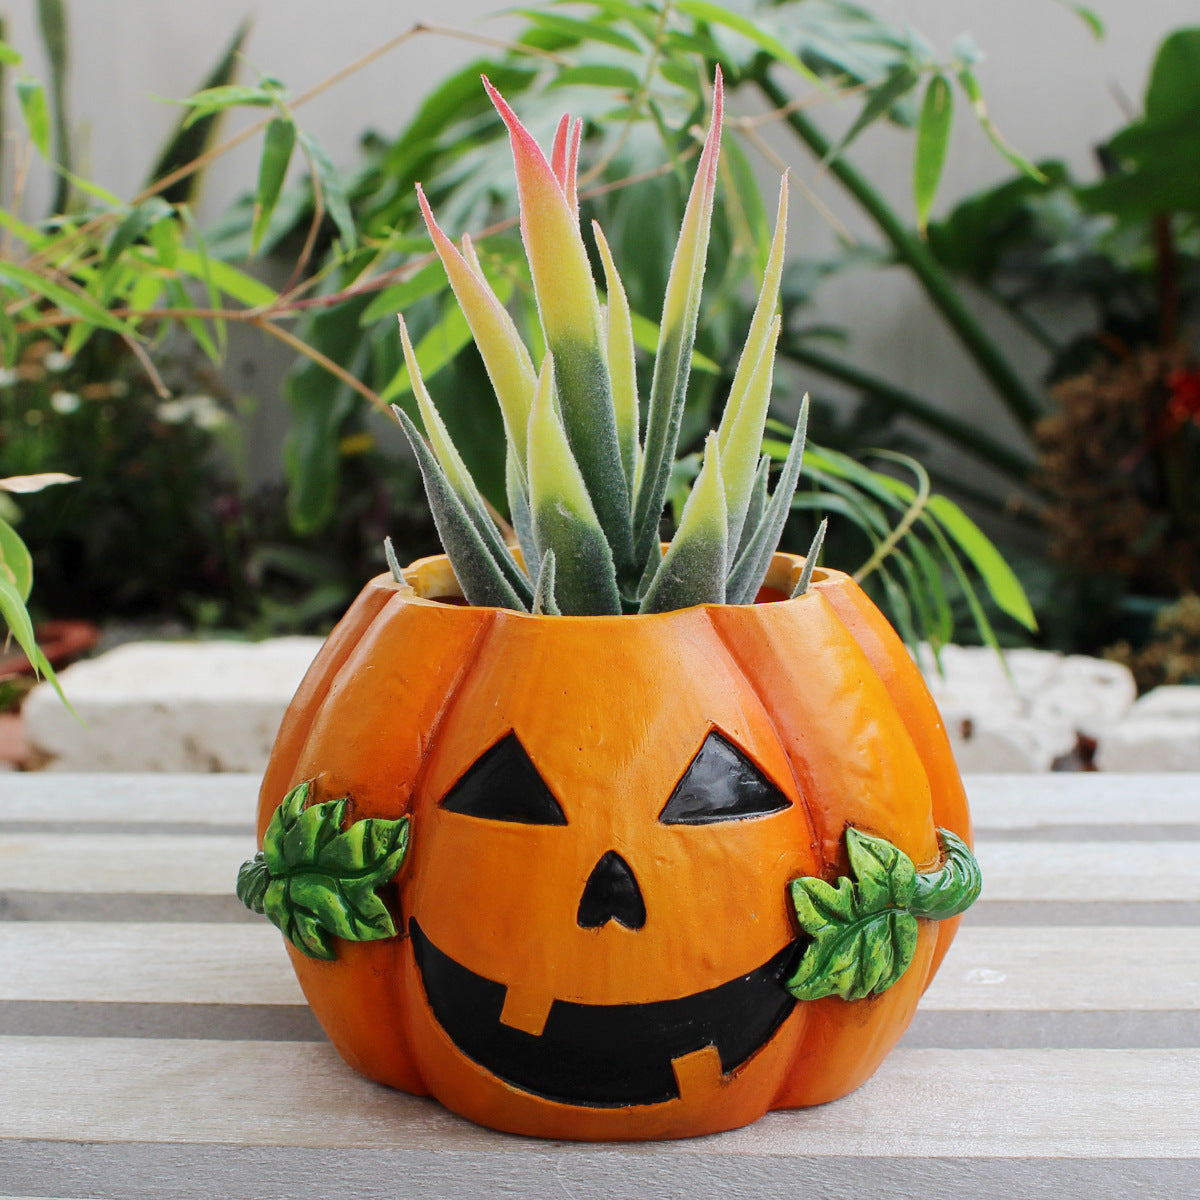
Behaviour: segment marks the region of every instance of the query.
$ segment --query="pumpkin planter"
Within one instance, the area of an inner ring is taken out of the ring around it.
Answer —
[[[743,1125],[769,1110],[831,1101],[863,1083],[904,1031],[958,924],[918,918],[908,961],[894,985],[857,999],[796,1000],[787,985],[820,939],[804,932],[792,893],[796,879],[835,881],[853,874],[845,843],[848,828],[894,845],[931,879],[947,875],[938,828],[970,840],[965,797],[936,708],[908,654],[886,621],[847,575],[818,569],[806,596],[786,600],[803,560],[777,553],[757,605],[703,606],[645,617],[541,617],[463,605],[445,558],[424,559],[405,572],[408,588],[385,576],[370,583],[317,658],[287,713],[261,791],[258,832],[264,837],[284,795],[311,779],[307,812],[348,797],[332,836],[409,821],[410,838],[395,884],[379,890],[397,935],[362,942],[339,939],[329,961],[289,947],[302,988],[335,1047],[357,1071],[499,1129],[559,1139],[688,1137]],[[874,918],[859,919],[853,977],[890,972],[903,937],[890,928],[902,910],[886,901]],[[294,913],[321,912],[310,891],[297,896]]]
[[[823,528],[806,560],[775,552],[801,469],[807,401],[773,493],[761,447],[771,391],[787,200],[786,184],[758,303],[728,401],[668,547],[657,540],[685,398],[717,174],[722,98],[718,74],[712,116],[670,274],[643,439],[630,310],[601,231],[594,233],[607,280],[602,309],[579,228],[576,176],[581,124],[563,119],[549,160],[489,84],[515,150],[525,242],[547,350],[538,369],[466,237],[460,250],[438,227],[421,193],[426,222],[496,390],[507,432],[507,489],[516,547],[502,537],[436,410],[402,320],[399,332],[428,443],[400,411],[447,555],[399,567],[367,586],[318,656],[285,717],[259,799],[260,852],[239,873],[238,895],[282,929],[307,999],[347,1063],[379,1082],[436,1099],[483,1125],[537,1136],[586,1139],[684,1137],[740,1126],[772,1109],[824,1103],[861,1084],[903,1032],[978,885],[963,789],[936,709],[901,641],[849,576],[815,569]]]

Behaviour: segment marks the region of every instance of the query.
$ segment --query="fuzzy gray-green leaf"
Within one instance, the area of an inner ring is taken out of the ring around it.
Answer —
[[[751,603],[758,592],[779,542],[798,481],[803,458],[810,399],[806,394],[802,402],[792,440],[775,490],[760,521],[730,573],[727,591],[727,602],[733,604]]]
[[[530,415],[527,458],[533,537],[540,562],[547,550],[554,549],[556,570],[555,596],[561,610],[572,615],[620,614],[621,609],[614,560],[554,404],[557,360],[546,354]]]
[[[728,516],[716,433],[711,433],[708,438],[703,465],[685,505],[678,529],[651,582],[640,607],[642,613],[666,612],[704,603],[725,603],[728,565]]]
[[[491,606],[527,611],[527,607],[506,578],[413,422],[401,408],[395,411],[416,458],[439,536],[466,599],[474,606]]]

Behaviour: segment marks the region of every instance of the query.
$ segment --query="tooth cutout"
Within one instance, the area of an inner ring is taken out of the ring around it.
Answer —
[[[542,1036],[555,997],[544,991],[523,989],[511,984],[507,990],[503,1007],[499,1019],[502,1024],[534,1036]]]
[[[721,1077],[723,1073],[719,1052],[715,1046],[710,1045],[672,1059],[672,1068],[676,1079],[680,1099],[686,1103],[692,1093],[703,1091],[711,1094],[714,1079]]]

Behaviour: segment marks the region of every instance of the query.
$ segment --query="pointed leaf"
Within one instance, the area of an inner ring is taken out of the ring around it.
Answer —
[[[509,506],[509,516],[524,562],[530,565],[539,560],[533,535],[527,479],[517,459],[517,449],[510,442],[506,447],[506,494]]]
[[[536,385],[536,375],[531,358],[510,315],[492,290],[438,225],[422,189],[418,183],[417,198],[426,224],[457,300],[468,323],[500,405],[509,442],[519,448],[522,458],[527,437],[528,411]]]
[[[506,581],[525,607],[533,596],[529,581],[513,558],[502,538],[470,473],[453,442],[425,386],[402,316],[398,323],[404,356],[421,415],[435,455],[445,478]]]
[[[828,526],[828,517],[821,520],[805,560],[800,577],[792,594],[792,598],[796,598],[805,594],[810,586],[813,573],[818,561],[824,542]]]
[[[291,159],[296,137],[295,123],[289,118],[277,117],[270,122],[265,133],[255,197],[251,238],[251,252],[256,253],[275,209]]]
[[[592,226],[605,273],[608,308],[606,335],[606,350],[613,397],[618,440],[628,488],[632,491],[635,481],[640,447],[639,410],[634,333],[631,314],[625,290],[614,262],[608,242],[598,222],[593,221]]]
[[[633,556],[628,497],[625,487],[610,383],[605,359],[601,313],[588,257],[574,209],[539,146],[485,76],[484,85],[508,129],[517,176],[521,215],[521,229],[548,351],[554,355],[556,387],[565,433],[612,553],[624,573],[630,570]],[[567,568],[560,556],[559,572]]]
[[[914,189],[918,226],[924,232],[940,180],[949,144],[953,118],[953,93],[946,76],[938,74],[931,79],[926,91],[920,115],[915,146]]]
[[[731,572],[727,590],[727,602],[733,604],[750,604],[757,594],[779,542],[799,477],[803,457],[809,409],[809,398],[806,394],[801,404],[795,430],[779,480],[762,519]]]
[[[553,549],[547,549],[539,567],[531,612],[535,615],[542,614],[556,616],[561,615],[555,597],[555,557]]]
[[[770,327],[759,361],[746,381],[746,386],[735,402],[732,396],[724,414],[718,436],[720,447],[728,513],[730,543],[736,545],[740,543],[757,471],[766,417],[772,393],[776,344],[782,327],[782,317],[776,316]],[[720,432],[726,435],[720,442]]]
[[[553,548],[556,566],[555,596],[562,612],[571,615],[620,614],[621,608],[613,557],[598,520],[553,402],[556,364],[552,354],[546,354],[529,423],[528,466],[533,537],[541,556]]]
[[[468,603],[475,606],[491,606],[526,611],[526,607],[505,577],[412,420],[402,409],[394,406],[393,410],[405,433],[416,458],[440,540]]]
[[[716,185],[723,109],[723,87],[719,68],[715,80],[712,119],[685,213],[668,280],[651,390],[642,473],[633,516],[636,553],[640,561],[651,557],[657,544],[658,528],[676,450],[689,377],[689,367],[699,309]]]
[[[671,611],[705,603],[720,604],[726,601],[726,578],[728,570],[728,516],[716,433],[710,433],[706,445],[703,465],[685,505],[678,529],[644,597],[640,611],[646,613]]]

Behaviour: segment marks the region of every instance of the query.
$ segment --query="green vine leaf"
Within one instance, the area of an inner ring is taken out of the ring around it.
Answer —
[[[291,790],[275,812],[264,837],[263,849],[240,867],[236,895],[251,910],[267,916],[297,948],[310,957],[328,960],[337,958],[333,936],[354,941],[380,940],[396,935],[395,923],[376,890],[395,876],[405,856],[409,837],[409,819],[389,820],[369,817],[342,829],[349,798],[310,805],[311,779]]]
[[[834,886],[817,877],[799,877],[789,886],[800,929],[811,939],[794,974],[784,986],[799,1000],[813,1000],[836,994],[846,1000],[857,1000],[886,991],[901,978],[915,956],[920,918],[940,920],[959,914],[977,898],[982,884],[977,862],[964,842],[950,831],[937,830],[945,859],[939,870],[919,875],[911,858],[892,843],[848,827],[845,837],[853,878],[842,876]]]

